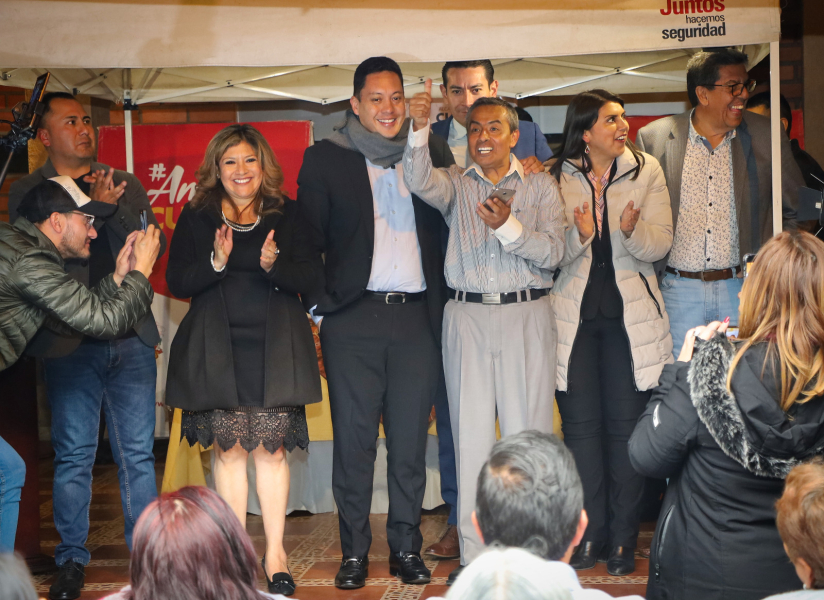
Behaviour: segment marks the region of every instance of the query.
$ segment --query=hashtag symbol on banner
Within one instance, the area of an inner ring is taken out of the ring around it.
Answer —
[[[165,167],[163,163],[155,164],[151,167],[150,171],[150,175],[151,181],[155,181],[160,179],[164,177],[166,171]]]

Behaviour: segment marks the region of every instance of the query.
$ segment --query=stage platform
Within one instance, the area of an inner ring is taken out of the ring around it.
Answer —
[[[432,584],[424,586],[406,585],[388,574],[388,550],[385,531],[385,515],[377,514],[372,516],[373,543],[370,554],[370,576],[364,589],[349,591],[337,590],[332,583],[341,559],[337,517],[334,513],[313,514],[302,512],[287,516],[285,544],[291,569],[298,586],[294,597],[300,600],[327,600],[331,599],[360,600],[415,600],[447,595],[446,578],[459,561],[426,561],[433,574]],[[86,583],[81,600],[98,599],[119,589],[128,583],[129,555],[123,535],[123,520],[115,465],[95,466],[92,504],[90,512],[91,527],[88,544],[93,559],[86,569]],[[644,595],[648,571],[648,560],[637,556],[637,571],[629,577],[612,577],[607,574],[604,563],[579,574],[582,586],[601,589],[613,596]],[[41,460],[40,471],[41,501],[41,535],[43,552],[51,555],[59,540],[53,524],[51,491],[52,481],[51,458]],[[425,513],[422,525],[425,547],[439,538],[446,526],[446,514],[442,507]],[[260,557],[265,549],[261,517],[249,514],[247,527]],[[38,593],[45,598],[55,575],[44,575],[35,577]],[[642,527],[639,547],[648,547],[652,537],[652,523]],[[164,465],[157,464],[159,487]],[[261,570],[260,583],[265,590],[265,584]]]

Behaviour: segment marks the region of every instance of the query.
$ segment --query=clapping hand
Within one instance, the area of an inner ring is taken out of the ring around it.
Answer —
[[[84,177],[84,181],[91,184],[89,197],[93,200],[110,204],[116,204],[125,191],[126,181],[121,182],[119,185],[115,186],[113,180],[114,168],[110,168],[107,174],[105,170],[97,170]]]
[[[232,229],[225,224],[216,231],[214,243],[214,252],[213,265],[216,270],[221,271],[225,266],[233,247],[233,238]]]
[[[271,230],[267,236],[261,249],[260,265],[267,273],[270,272],[280,252],[274,240],[275,230]]]
[[[432,80],[427,78],[424,84],[424,92],[415,94],[410,100],[409,107],[409,114],[412,119],[413,131],[418,131],[423,128],[427,127],[431,112],[431,96]]]
[[[620,219],[620,226],[621,230],[628,239],[631,236],[639,219],[640,213],[640,209],[634,209],[634,202],[629,200],[622,213]]]
[[[583,202],[583,210],[577,207],[574,208],[574,222],[579,234],[579,239],[582,244],[586,242],[594,233],[594,223],[592,211],[590,210],[587,202]]]

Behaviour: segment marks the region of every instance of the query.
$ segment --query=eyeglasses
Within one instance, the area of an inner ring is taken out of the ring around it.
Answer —
[[[85,217],[85,224],[87,229],[90,229],[95,219],[95,216],[80,212],[81,211],[68,211],[72,214],[77,214]]]
[[[742,94],[743,90],[746,89],[750,93],[754,90],[757,84],[756,80],[752,79],[749,79],[743,83],[725,84],[708,84],[703,87],[724,87],[728,88],[732,96],[736,97]]]

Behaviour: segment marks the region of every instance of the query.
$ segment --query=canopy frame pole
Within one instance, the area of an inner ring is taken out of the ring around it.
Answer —
[[[778,235],[782,230],[783,220],[781,152],[781,131],[782,125],[780,119],[780,69],[779,50],[780,42],[770,42],[770,95],[771,117],[770,115],[772,182],[773,224],[774,235]]]
[[[133,136],[132,125],[132,114],[133,106],[131,102],[131,90],[124,90],[124,119],[125,139],[126,161],[126,171],[130,173],[134,174]]]

